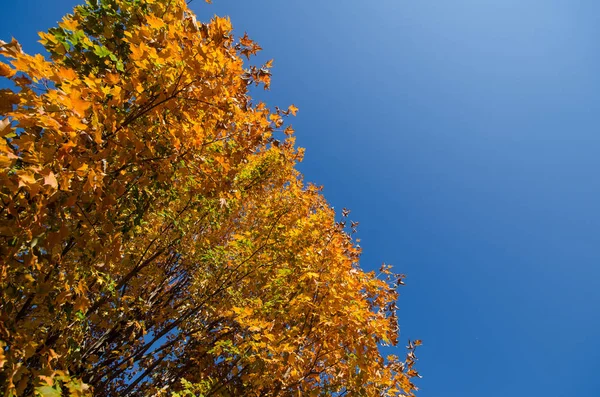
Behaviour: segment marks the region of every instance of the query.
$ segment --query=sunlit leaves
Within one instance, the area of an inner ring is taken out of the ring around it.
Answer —
[[[409,343],[407,360],[381,356],[381,344],[397,344],[396,298],[402,278],[385,265],[379,275],[363,272],[358,265],[360,249],[315,186],[304,184],[295,166],[304,152],[294,146],[293,130],[285,118],[298,114],[297,106],[272,110],[248,97],[248,85],[270,86],[272,60],[259,67],[245,63],[261,48],[246,35],[235,39],[230,19],[216,17],[207,23],[198,22],[183,0],[90,0],[40,37],[52,60],[23,53],[17,41],[0,42],[0,74],[13,88],[0,90],[0,195],[3,221],[0,225],[0,382],[7,393],[35,395],[179,395],[383,395],[410,394],[416,389],[409,379],[416,376],[414,351],[422,342]]]

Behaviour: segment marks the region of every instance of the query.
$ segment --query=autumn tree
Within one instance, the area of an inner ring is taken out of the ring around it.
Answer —
[[[89,0],[47,32],[39,35],[50,56],[24,54],[17,41],[0,42],[0,74],[9,88],[0,90],[0,196],[2,213],[0,231],[0,388],[4,396],[37,395],[48,396],[69,395],[277,396],[412,395],[416,343],[410,343],[406,359],[381,354],[382,345],[397,345],[398,329],[396,315],[397,288],[403,279],[384,264],[379,273],[361,271],[358,262],[360,251],[344,224],[346,210],[339,222],[317,187],[304,183],[295,166],[303,151],[294,147],[293,128],[284,126],[284,117],[296,114],[296,107],[271,110],[264,104],[251,101],[248,86],[270,86],[270,62],[259,68],[246,63],[261,48],[246,36],[235,40],[229,19],[216,17],[207,23],[198,23],[184,0]]]

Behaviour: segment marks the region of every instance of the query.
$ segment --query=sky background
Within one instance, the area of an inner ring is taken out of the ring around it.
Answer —
[[[295,104],[301,109],[293,121],[299,146],[307,148],[302,170],[307,180],[325,186],[324,193],[334,208],[350,207],[352,220],[359,221],[363,268],[374,269],[384,261],[409,277],[400,299],[401,340],[421,338],[425,344],[418,349],[421,397],[600,396],[600,178],[600,136],[598,128],[600,113],[600,3],[596,0],[402,0],[252,1],[216,0],[212,6],[196,0],[190,5],[204,21],[214,14],[230,16],[239,36],[245,31],[265,49],[257,61],[274,58],[272,90],[262,97],[270,106]],[[18,38],[27,52],[41,52],[35,32],[51,27],[78,2],[74,0],[1,0],[0,39]]]

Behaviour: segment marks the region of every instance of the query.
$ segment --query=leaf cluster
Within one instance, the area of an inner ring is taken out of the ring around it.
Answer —
[[[245,35],[236,41],[229,19],[216,17],[207,23],[198,23],[184,0],[89,0],[40,37],[52,59],[24,54],[17,41],[0,42],[0,75],[14,87],[0,91],[0,320],[0,388],[6,396],[29,395],[171,395],[175,396],[306,395],[413,395],[415,341],[406,360],[381,355],[381,344],[397,344],[396,306],[398,279],[386,265],[379,275],[363,272],[358,265],[360,250],[316,187],[305,183],[295,167],[304,152],[294,146],[293,129],[283,120],[299,110],[294,106],[272,111],[264,103],[254,103],[248,94],[249,84],[270,85],[270,62],[260,67],[246,66],[243,61],[261,49]]]

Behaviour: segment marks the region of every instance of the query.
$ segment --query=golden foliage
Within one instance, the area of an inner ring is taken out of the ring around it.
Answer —
[[[183,0],[90,0],[48,32],[40,35],[52,59],[25,54],[17,42],[0,42],[0,77],[10,80],[14,88],[0,90],[0,195],[2,207],[0,273],[0,381],[4,395],[183,395],[265,396],[286,395],[413,395],[414,342],[405,361],[381,355],[381,344],[397,344],[396,289],[401,280],[385,265],[379,275],[364,272],[357,266],[360,251],[315,186],[305,185],[295,167],[303,152],[294,148],[293,130],[288,126],[281,141],[276,139],[285,117],[298,111],[295,106],[272,112],[263,103],[253,104],[247,90],[250,84],[269,86],[271,61],[261,68],[245,66],[243,60],[261,49],[245,35],[236,43],[229,19],[216,17],[208,23],[198,23]]]

